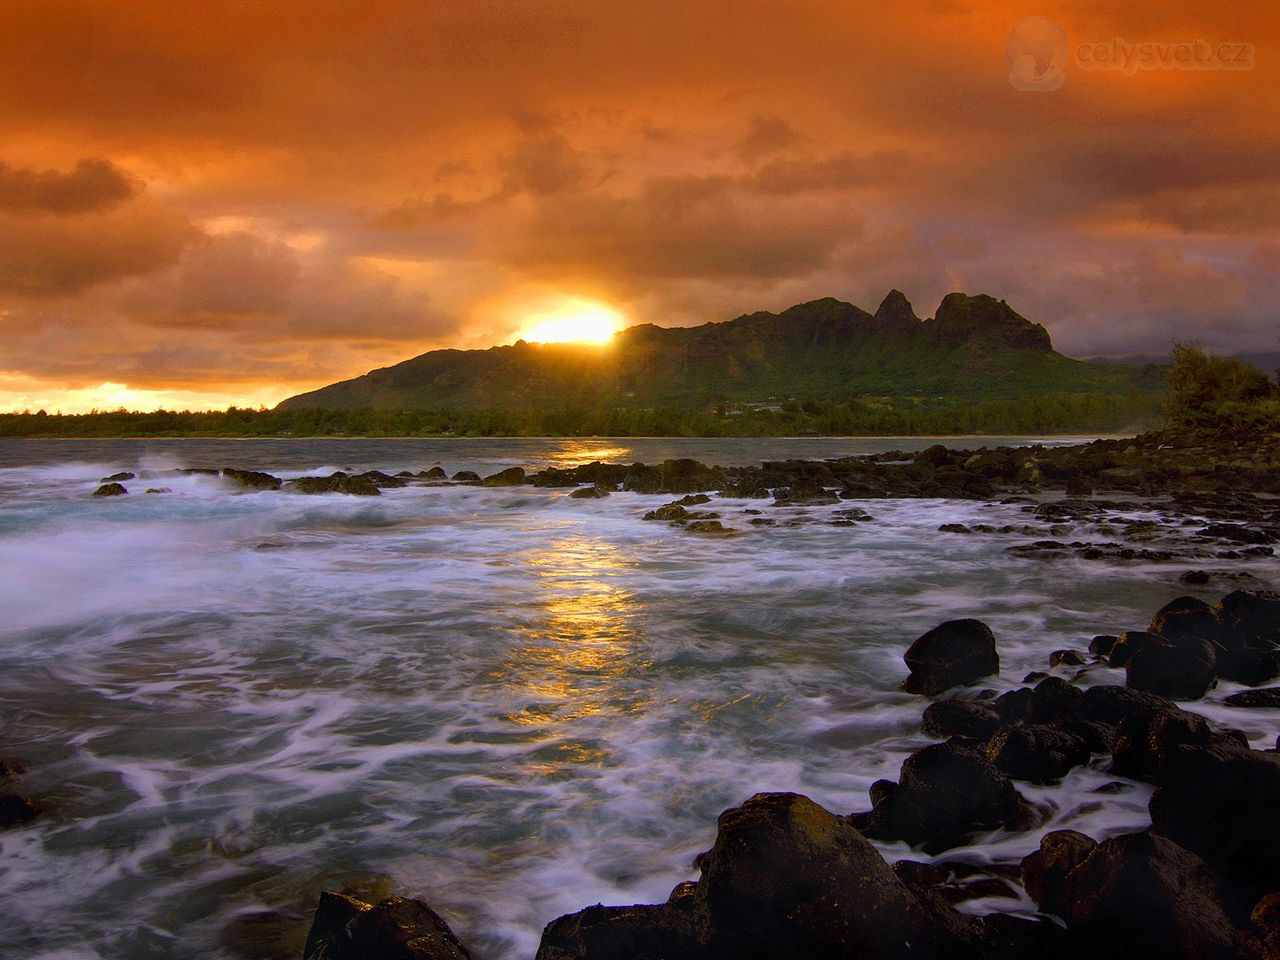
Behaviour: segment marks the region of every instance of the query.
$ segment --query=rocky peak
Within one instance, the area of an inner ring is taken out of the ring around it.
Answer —
[[[874,318],[878,325],[885,326],[908,326],[912,329],[920,322],[908,298],[900,291],[895,288],[889,291],[882,301],[874,314]]]
[[[1052,350],[1051,340],[1047,330],[1041,325],[1030,322],[1015,311],[1006,302],[984,294],[972,296],[956,292],[947,295],[939,306],[935,318],[927,324],[940,341],[958,342],[977,339],[994,342],[1007,347],[1045,352]]]

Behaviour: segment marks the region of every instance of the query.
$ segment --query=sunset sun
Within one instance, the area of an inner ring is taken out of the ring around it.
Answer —
[[[603,344],[624,326],[624,318],[619,312],[594,301],[573,298],[564,300],[553,307],[530,315],[526,318],[517,337],[531,342],[546,343],[574,342]]]

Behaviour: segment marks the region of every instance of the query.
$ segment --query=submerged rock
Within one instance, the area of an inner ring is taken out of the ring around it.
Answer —
[[[908,693],[934,695],[954,686],[972,683],[984,677],[997,674],[1000,667],[993,634],[986,624],[976,619],[958,619],[944,622],[923,635],[910,646],[903,658],[912,673],[901,686]]]
[[[235,482],[244,488],[259,490],[279,490],[284,482],[279,478],[263,472],[230,468],[224,468],[221,472],[222,476]]]
[[[393,897],[373,905],[336,893],[322,893],[304,949],[304,960],[470,960],[470,953],[452,932],[444,920],[423,901]]]
[[[136,474],[132,472],[122,471],[100,479],[100,484],[108,484],[129,481],[136,479]]]
[[[380,491],[377,485],[364,478],[351,476],[341,473],[336,473],[328,477],[301,477],[288,482],[287,489],[293,492],[310,495],[333,493],[360,496],[379,496]]]
[[[111,482],[99,486],[93,493],[93,497],[110,497],[124,495],[129,491],[121,484],[117,482]]]
[[[584,487],[573,490],[568,496],[572,499],[600,499],[610,496],[610,491],[597,486],[591,486],[589,487]]]

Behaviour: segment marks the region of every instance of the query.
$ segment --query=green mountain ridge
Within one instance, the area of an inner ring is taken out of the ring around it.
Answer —
[[[607,345],[518,343],[481,350],[438,350],[282,401],[277,409],[534,410],[577,408],[700,408],[719,403],[761,403],[773,398],[848,400],[859,398],[988,400],[1061,393],[1157,393],[1165,388],[1162,368],[1089,363],[1055,352],[1046,328],[1023,317],[1005,302],[986,295],[948,294],[932,319],[919,319],[904,294],[893,289],[873,314],[841,300],[826,298],[796,305],[778,314],[760,312],[693,327],[634,326],[621,331]]]

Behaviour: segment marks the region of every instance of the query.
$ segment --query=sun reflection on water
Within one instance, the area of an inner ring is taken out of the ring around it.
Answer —
[[[548,456],[549,464],[556,468],[568,468],[593,461],[618,462],[629,462],[634,456],[633,448],[606,441],[586,439],[580,440],[567,439],[561,442],[559,448]]]
[[[525,558],[539,590],[536,605],[518,624],[521,637],[500,670],[501,679],[521,693],[522,705],[504,718],[522,726],[555,728],[605,712],[630,712],[643,707],[627,694],[623,680],[630,673],[645,666],[633,656],[640,632],[636,622],[638,607],[634,594],[616,581],[631,565],[616,545],[588,536],[574,534],[555,540],[545,549]],[[579,763],[598,760],[591,748],[585,746],[569,751]]]

